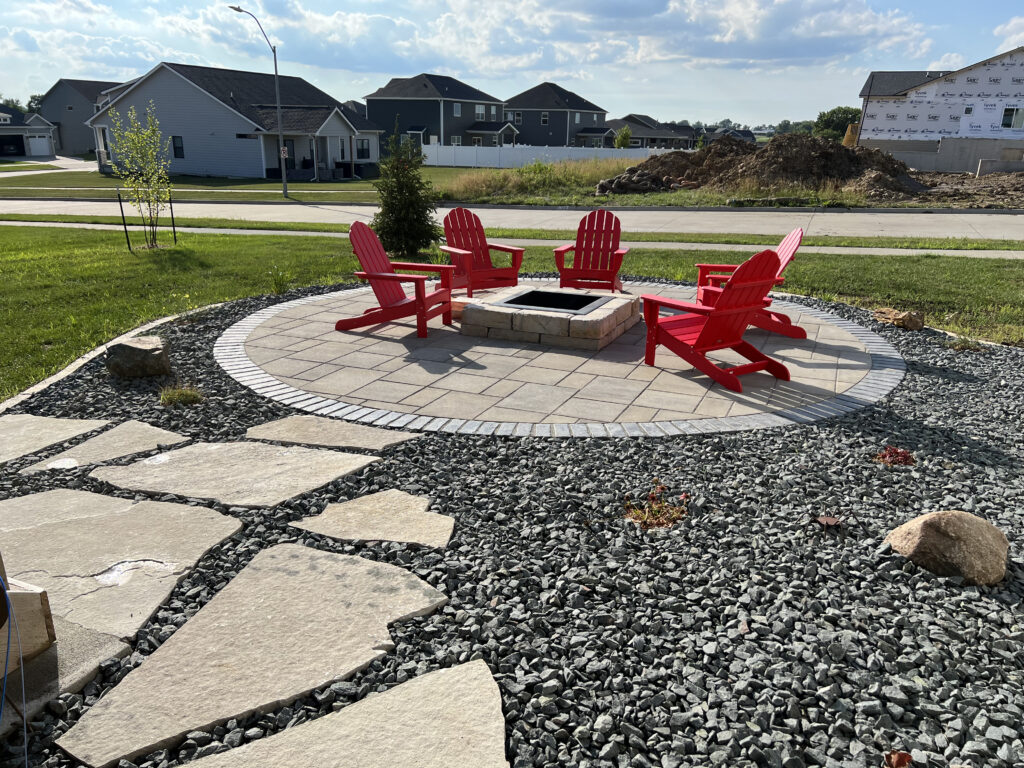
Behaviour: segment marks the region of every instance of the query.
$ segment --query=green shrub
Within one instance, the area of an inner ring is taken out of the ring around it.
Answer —
[[[432,217],[436,210],[437,196],[430,182],[423,178],[421,171],[423,157],[420,147],[413,142],[400,142],[397,122],[387,145],[387,155],[380,163],[380,180],[375,183],[379,198],[379,209],[371,223],[385,250],[399,259],[414,260],[421,249],[427,249],[442,236],[443,232]]]

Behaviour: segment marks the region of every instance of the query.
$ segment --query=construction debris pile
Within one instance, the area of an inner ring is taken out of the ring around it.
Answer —
[[[599,182],[596,189],[597,195],[651,192],[705,187],[720,191],[749,190],[776,190],[795,187],[818,191],[828,187],[849,188],[876,199],[904,199],[925,190],[924,186],[910,177],[908,166],[877,150],[860,147],[849,149],[838,143],[800,133],[777,136],[762,147],[730,137],[724,137],[696,152],[674,152],[657,155],[613,178]]]

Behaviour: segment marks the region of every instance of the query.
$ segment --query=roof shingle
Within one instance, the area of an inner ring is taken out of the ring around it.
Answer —
[[[606,112],[602,108],[578,95],[554,83],[545,82],[510,98],[506,103],[509,109],[579,110],[583,111]]]
[[[364,98],[398,98],[447,99],[501,103],[501,100],[451,77],[426,73],[422,73],[411,78],[392,78],[387,84]]]

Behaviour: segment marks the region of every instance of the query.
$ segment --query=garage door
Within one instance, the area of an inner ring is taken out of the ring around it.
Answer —
[[[28,155],[33,156],[43,156],[50,155],[50,144],[49,139],[46,135],[38,136],[28,135]]]

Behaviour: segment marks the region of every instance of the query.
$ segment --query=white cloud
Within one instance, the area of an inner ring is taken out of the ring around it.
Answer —
[[[929,63],[928,70],[944,70],[952,71],[962,69],[965,65],[966,61],[963,55],[958,53],[945,53],[940,58]]]
[[[995,36],[1004,38],[998,47],[997,52],[1004,52],[1017,47],[1024,45],[1024,16],[1018,16],[1010,19],[1005,23],[995,28],[993,32]]]

